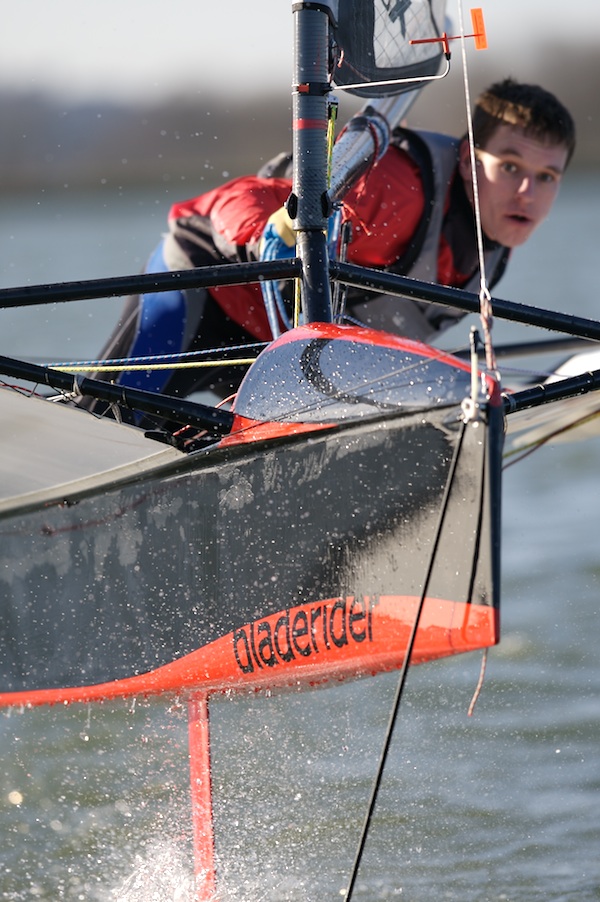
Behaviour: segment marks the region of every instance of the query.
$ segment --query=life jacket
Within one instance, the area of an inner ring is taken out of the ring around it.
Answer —
[[[280,178],[264,178],[252,175],[237,178],[204,194],[176,204],[171,208],[169,216],[169,233],[163,243],[163,253],[167,265],[171,270],[187,269],[227,262],[246,262],[257,259],[259,242],[268,217],[283,205],[291,191],[291,181]],[[255,283],[209,288],[209,293],[224,313],[235,323],[257,340],[270,341],[272,336],[260,286]]]
[[[268,217],[283,205],[291,190],[289,155],[283,154],[266,164],[258,175],[240,177],[199,196],[173,205],[169,217],[169,233],[164,244],[164,257],[169,268],[175,270],[226,262],[244,262],[257,258],[260,238]],[[436,283],[438,253],[450,185],[456,172],[459,141],[442,135],[399,128],[394,131],[392,142],[398,149],[405,151],[418,167],[424,198],[423,214],[408,246],[401,257],[385,268],[389,271]],[[253,284],[209,288],[209,293],[227,316],[257,340],[268,340],[272,337],[260,286]],[[427,322],[426,330],[417,335],[408,330],[410,337],[426,338],[425,332],[437,333],[464,316],[463,311],[427,302],[395,298],[389,307],[397,312],[402,302]],[[348,304],[352,313],[367,323],[375,308],[374,299],[387,296],[350,292]],[[501,246],[486,253],[486,266],[490,287],[496,283],[504,270],[509,251]],[[407,334],[401,326],[389,319],[372,325]],[[464,287],[475,292],[479,290],[479,275],[475,274]]]
[[[412,278],[430,282],[436,282],[438,258],[443,226],[448,206],[447,200],[452,183],[456,175],[460,140],[443,134],[399,128],[394,131],[392,143],[404,150],[418,163],[421,174],[425,200],[424,214],[407,253],[389,269]],[[510,255],[509,249],[496,243],[484,249],[484,262],[488,288],[493,288],[503,275]],[[464,316],[464,311],[434,303],[414,301],[437,332],[442,331]],[[479,294],[481,277],[478,267],[469,280],[461,288]]]

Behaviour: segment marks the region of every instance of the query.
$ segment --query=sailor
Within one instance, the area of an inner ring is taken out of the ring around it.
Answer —
[[[474,192],[468,140],[399,129],[384,155],[353,186],[342,202],[342,218],[352,226],[347,256],[348,262],[380,268],[443,285],[479,290],[479,261],[473,212]],[[493,288],[503,273],[512,249],[523,245],[550,212],[575,145],[575,128],[570,114],[555,96],[538,86],[507,79],[490,86],[475,102],[473,124],[478,192],[488,287]],[[214,264],[294,255],[294,234],[284,204],[290,193],[289,157],[282,155],[261,174],[238,178],[200,196],[175,204],[169,213],[168,232],[148,262],[147,272],[176,271]],[[266,341],[273,337],[259,285],[240,285],[217,288],[153,293],[129,299],[117,327],[101,353],[102,359],[172,354]],[[354,321],[429,343],[465,314],[440,305],[352,290],[347,301],[347,312]],[[211,367],[125,372],[118,378],[121,384],[183,396],[199,389],[225,384],[225,392],[237,387],[244,370]]]

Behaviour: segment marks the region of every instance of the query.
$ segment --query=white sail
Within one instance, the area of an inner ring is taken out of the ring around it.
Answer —
[[[436,42],[414,44],[410,41],[427,41],[441,36],[444,26],[445,0],[339,0],[336,24],[334,28],[338,59],[333,78],[336,85],[360,96],[379,97],[414,89],[414,82],[403,85],[401,79],[430,78],[437,73],[443,53],[442,43]]]

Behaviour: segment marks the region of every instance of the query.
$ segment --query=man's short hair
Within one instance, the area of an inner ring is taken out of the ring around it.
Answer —
[[[568,152],[567,163],[573,154],[576,139],[574,122],[569,112],[554,95],[537,85],[523,84],[508,78],[492,85],[477,98],[473,114],[473,128],[475,144],[483,150],[500,125],[508,125],[521,129],[524,134],[544,143],[555,145],[564,145]]]

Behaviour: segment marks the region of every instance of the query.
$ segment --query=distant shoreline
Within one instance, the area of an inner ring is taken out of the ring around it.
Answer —
[[[0,115],[5,126],[0,133],[0,188],[6,192],[113,187],[163,185],[176,188],[179,197],[199,192],[227,179],[257,169],[278,151],[291,149],[291,98],[285,89],[253,101],[246,97],[183,95],[151,105],[122,103],[103,99],[73,104],[51,94],[0,92]],[[538,82],[556,93],[573,113],[578,129],[578,147],[572,165],[575,170],[600,169],[600,56],[588,50],[548,48],[544,57],[524,61],[504,74],[477,67],[470,78],[472,95],[506,73],[520,79]],[[461,78],[456,70],[448,78],[424,90],[409,115],[409,125],[460,135],[465,131],[465,113]],[[340,97],[340,123],[361,106],[359,99]]]

